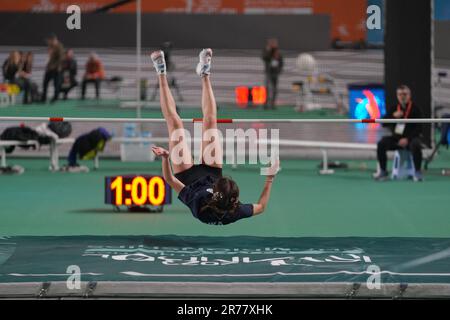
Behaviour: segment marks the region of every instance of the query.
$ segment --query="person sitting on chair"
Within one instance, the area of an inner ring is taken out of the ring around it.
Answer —
[[[95,83],[96,98],[99,99],[100,91],[100,85],[101,81],[105,78],[104,69],[102,64],[98,57],[95,53],[91,53],[88,60],[86,64],[86,72],[83,79],[82,86],[82,99],[85,99],[86,87],[87,83]]]
[[[388,178],[387,165],[387,151],[392,150],[399,150],[404,149],[408,150],[412,153],[415,171],[414,181],[423,181],[421,169],[422,163],[422,142],[421,140],[422,128],[421,124],[407,123],[399,123],[389,126],[393,135],[384,137],[378,142],[377,149],[377,155],[379,166],[379,172],[374,175],[374,180],[383,181]],[[397,88],[397,94],[398,104],[389,109],[385,117],[388,119],[399,119],[422,118],[422,114],[421,109],[411,100],[411,90],[406,85],[402,85]]]
[[[34,102],[39,101],[38,87],[36,83],[32,79],[33,57],[33,52],[28,52],[26,53],[22,53],[21,57],[21,61],[20,68],[18,74],[18,84],[24,93],[23,99],[23,103],[26,104]]]
[[[12,51],[9,55],[9,56],[4,62],[2,66],[2,71],[4,82],[15,84],[16,82],[16,77],[19,70],[20,64],[21,56],[19,51]]]

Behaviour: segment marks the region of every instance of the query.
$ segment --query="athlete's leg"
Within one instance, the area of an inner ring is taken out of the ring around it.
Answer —
[[[200,61],[197,67],[197,74],[201,76],[202,86],[202,105],[203,121],[202,148],[201,146],[202,154],[202,162],[210,166],[222,168],[223,158],[222,141],[221,141],[219,132],[217,128],[217,108],[215,99],[210,79],[210,73],[212,54],[212,49],[203,49],[199,55]]]
[[[164,59],[164,55],[162,51],[157,51],[152,53],[151,57],[158,75],[160,98],[160,103],[162,112],[167,124],[169,139],[169,151],[171,155],[173,173],[175,174],[186,170],[192,167],[193,163],[189,144],[187,143],[183,124],[176,110],[176,105],[167,80],[166,71],[166,67]]]

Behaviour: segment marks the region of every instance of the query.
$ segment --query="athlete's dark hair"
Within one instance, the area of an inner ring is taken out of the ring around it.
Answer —
[[[213,195],[209,202],[205,206],[200,209],[200,216],[202,213],[211,212],[220,220],[228,213],[233,214],[237,208],[239,204],[239,188],[235,181],[228,177],[223,177],[218,179],[215,183],[213,187]]]

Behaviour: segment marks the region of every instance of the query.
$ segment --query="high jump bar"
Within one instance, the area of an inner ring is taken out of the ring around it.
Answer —
[[[426,124],[439,123],[450,123],[450,118],[419,118],[415,119],[337,119],[217,119],[217,123],[269,123],[368,123],[366,124],[375,123],[385,124],[408,123]],[[60,122],[64,121],[71,122],[101,122],[122,123],[126,122],[143,123],[163,123],[167,121],[162,118],[98,118],[76,117],[0,117],[0,122],[16,121],[39,122]],[[202,118],[192,118],[188,119],[180,119],[184,122],[190,122],[194,123],[198,122],[202,122]]]

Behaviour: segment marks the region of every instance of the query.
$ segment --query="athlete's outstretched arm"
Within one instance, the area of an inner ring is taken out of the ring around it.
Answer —
[[[163,176],[166,182],[178,193],[186,186],[173,175],[170,163],[169,155],[168,151],[162,148],[158,147],[152,147],[152,151],[158,156],[162,156],[162,166]]]
[[[253,215],[257,215],[263,213],[265,210],[269,201],[272,185],[276,175],[278,173],[280,166],[279,160],[276,160],[272,165],[270,169],[269,170],[269,176],[268,174],[260,197],[258,203],[254,204],[253,205]]]
[[[271,189],[273,183],[274,177],[270,177],[268,176],[265,182],[264,187],[259,200],[257,204],[253,204],[253,215],[257,215],[263,213],[265,210],[268,203],[270,197]]]

